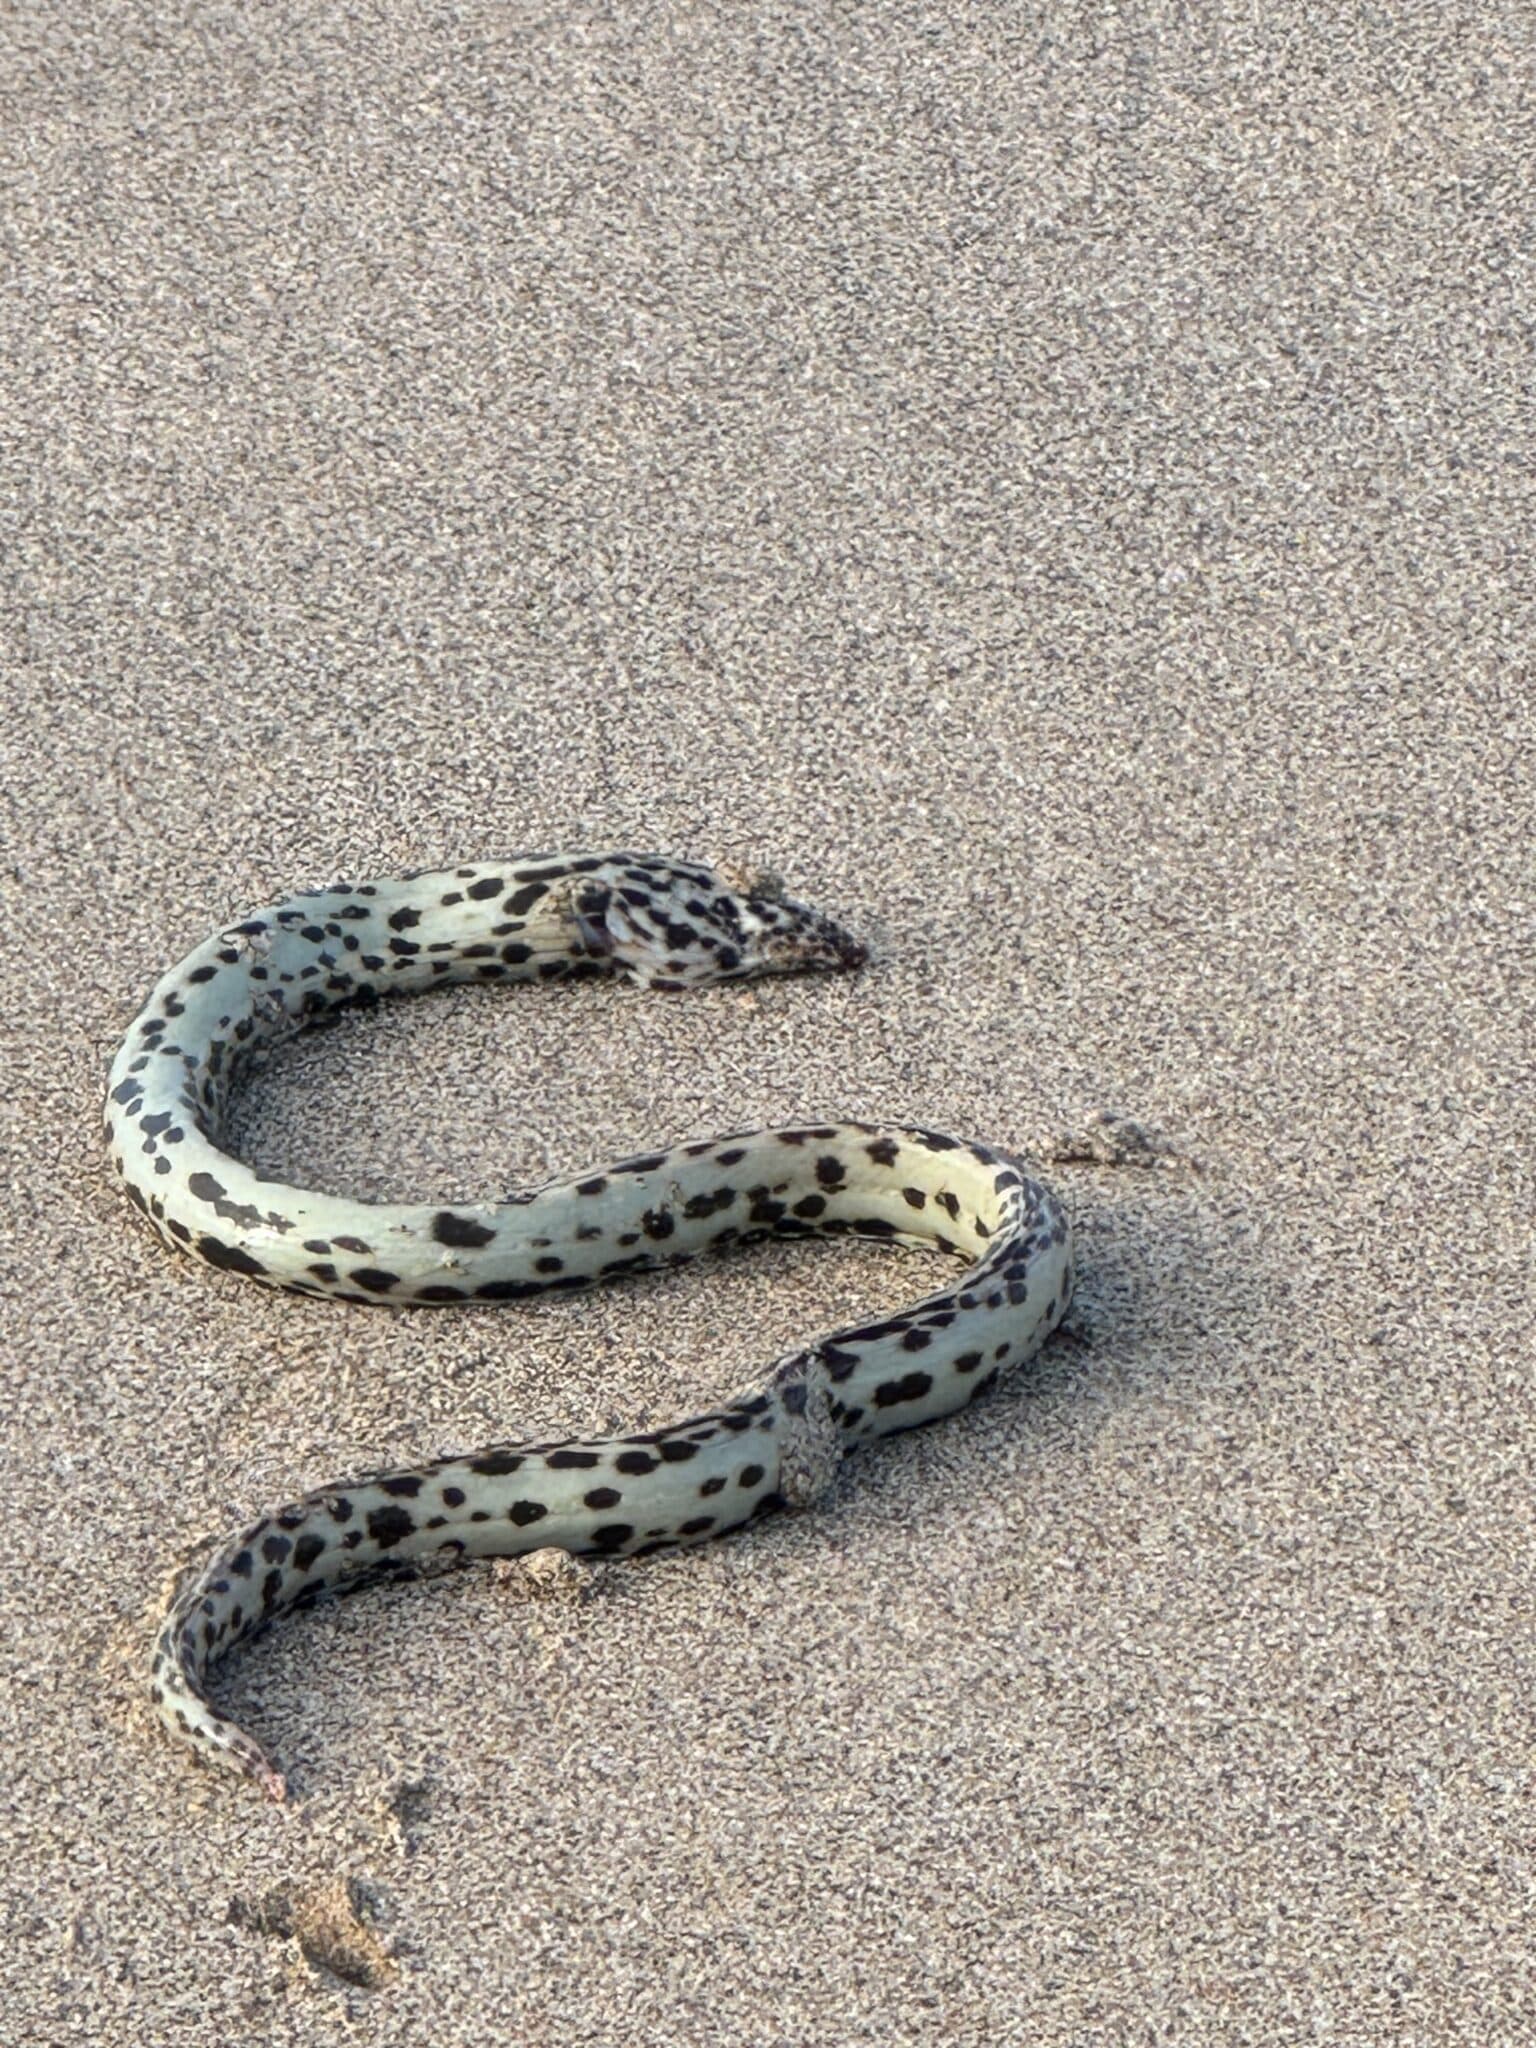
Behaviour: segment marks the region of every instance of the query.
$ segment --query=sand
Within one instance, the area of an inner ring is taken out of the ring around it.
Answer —
[[[3,411],[4,1425],[0,2040],[14,2042],[743,2045],[1521,2043],[1535,2038],[1531,1017],[1533,914],[1529,13],[1520,7],[970,7],[966,5],[16,8],[3,25]],[[914,1298],[940,1269],[870,1247],[768,1250],[530,1311],[409,1317],[285,1299],[168,1257],[107,1180],[97,1118],[104,1063],[155,975],[212,927],[290,887],[524,849],[626,843],[773,868],[876,948],[864,975],[663,999],[612,988],[472,992],[351,1019],[276,1056],[242,1104],[241,1144],[272,1170],[379,1197],[473,1194],[709,1130],[816,1115],[923,1119],[1033,1154],[1075,1214],[1082,1280],[1069,1334],[990,1401],[848,1463],[831,1503],[702,1552],[612,1569],[583,1601],[532,1601],[489,1570],[371,1596],[289,1622],[227,1667],[220,1692],[284,1757],[296,1794],[285,1811],[185,1763],[143,1713],[137,1676],[163,1578],[186,1548],[311,1483],[505,1434],[666,1420],[838,1318]]]

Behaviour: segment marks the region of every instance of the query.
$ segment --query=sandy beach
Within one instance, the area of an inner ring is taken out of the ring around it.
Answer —
[[[859,7],[280,5],[16,10],[0,29],[3,923],[0,1266],[9,1555],[0,1587],[0,2042],[576,2048],[1151,2048],[1523,2044],[1536,2038],[1533,840],[1530,21],[1523,9]],[[935,1124],[1028,1156],[1072,1211],[1081,1277],[1069,1323],[1033,1366],[957,1417],[848,1459],[829,1501],[699,1550],[603,1567],[570,1599],[535,1599],[515,1567],[389,1588],[287,1620],[218,1669],[217,1695],[285,1759],[287,1806],[194,1766],[151,1721],[142,1676],[167,1578],[191,1548],[327,1479],[513,1436],[655,1426],[730,1391],[779,1351],[938,1285],[942,1262],[869,1245],[766,1246],[598,1292],[487,1312],[390,1312],[285,1297],[168,1255],[109,1180],[99,1121],[106,1062],[157,975],[209,932],[290,889],[530,850],[626,846],[775,871],[872,948],[862,973],[660,996],[611,985],[463,990],[349,1015],[274,1054],[239,1100],[231,1141],[281,1178],[376,1200],[473,1198],[716,1130],[840,1117]]]

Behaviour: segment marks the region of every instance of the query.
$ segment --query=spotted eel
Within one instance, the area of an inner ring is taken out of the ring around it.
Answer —
[[[152,1651],[150,1697],[173,1737],[282,1799],[285,1779],[259,1743],[213,1707],[203,1684],[210,1663],[280,1613],[381,1577],[545,1549],[617,1558],[712,1538],[780,1506],[809,1504],[826,1491],[844,1449],[952,1413],[1034,1352],[1065,1313],[1072,1285],[1071,1237],[1061,1205],[1001,1151],[928,1129],[844,1122],[728,1133],[651,1152],[488,1202],[416,1206],[369,1204],[285,1185],[237,1161],[219,1145],[229,1091],[249,1056],[327,1010],[449,982],[549,981],[622,974],[646,989],[679,990],[771,973],[860,967],[866,951],[830,920],[789,898],[772,878],[738,890],[705,865],[619,853],[536,856],[299,892],[209,938],[160,979],[114,1060],[108,1084],[106,1136],[129,1197],[173,1249],[275,1288],[347,1302],[417,1306],[503,1303],[676,1264],[706,1248],[770,1237],[849,1236],[938,1249],[966,1261],[961,1277],[904,1312],[833,1332],[778,1360],[737,1396],[665,1427],[617,1437],[497,1443],[476,1452],[330,1484],[251,1523],[183,1573]]]

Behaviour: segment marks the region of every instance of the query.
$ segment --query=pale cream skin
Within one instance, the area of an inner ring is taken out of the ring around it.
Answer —
[[[335,1005],[449,981],[624,973],[642,985],[674,989],[767,973],[860,966],[864,950],[834,925],[770,887],[736,891],[703,866],[625,854],[535,856],[302,893],[206,941],[160,980],[116,1057],[108,1083],[106,1135],[129,1194],[172,1247],[279,1288],[368,1303],[482,1306],[689,1259],[705,1247],[772,1236],[852,1235],[949,1251],[968,1263],[958,1280],[896,1316],[829,1334],[776,1363],[730,1402],[662,1429],[624,1437],[493,1446],[473,1455],[337,1483],[260,1519],[183,1577],[154,1649],[151,1696],[170,1731],[200,1754],[284,1797],[284,1778],[259,1744],[211,1706],[201,1681],[211,1661],[280,1612],[336,1589],[423,1566],[549,1549],[613,1557],[708,1539],[773,1508],[816,1500],[846,1448],[951,1413],[1034,1353],[1065,1313],[1072,1287],[1071,1234],[1056,1198],[994,1149],[918,1128],[838,1123],[701,1139],[564,1179],[503,1202],[440,1207],[366,1204],[266,1181],[219,1148],[224,1097],[243,1056]]]

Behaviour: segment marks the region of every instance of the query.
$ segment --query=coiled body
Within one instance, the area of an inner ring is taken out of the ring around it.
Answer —
[[[202,1680],[210,1662],[277,1614],[363,1578],[544,1548],[619,1557],[715,1536],[779,1505],[810,1503],[825,1489],[844,1449],[951,1412],[1033,1352],[1065,1312],[1072,1285],[1070,1234],[1056,1199],[992,1148],[920,1128],[843,1123],[730,1133],[662,1149],[494,1202],[441,1207],[364,1204],[268,1181],[219,1149],[222,1110],[243,1058],[331,1007],[453,980],[537,980],[621,972],[644,985],[671,990],[765,973],[859,966],[864,952],[833,924],[769,887],[737,892],[704,866],[624,853],[533,857],[301,893],[208,940],[160,980],[112,1064],[106,1135],[130,1196],[172,1247],[275,1287],[369,1304],[466,1305],[506,1302],[675,1263],[709,1247],[776,1236],[849,1235],[948,1250],[969,1265],[958,1281],[898,1315],[829,1334],[775,1363],[737,1397],[666,1428],[618,1438],[493,1445],[471,1456],[340,1482],[259,1519],[184,1576],[154,1648],[151,1694],[169,1729],[201,1753],[283,1794],[283,1779],[259,1744],[211,1705]]]

